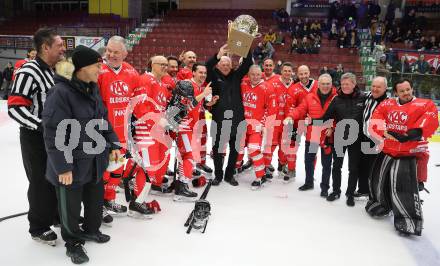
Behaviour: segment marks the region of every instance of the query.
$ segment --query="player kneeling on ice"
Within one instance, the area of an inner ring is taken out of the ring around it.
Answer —
[[[113,143],[118,143],[118,138],[107,118],[107,110],[103,104],[96,84],[101,66],[102,58],[97,52],[84,46],[79,46],[74,50],[72,58],[73,65],[67,61],[61,63],[57,68],[58,73],[55,77],[55,86],[49,91],[42,117],[44,129],[44,140],[48,156],[46,177],[55,187],[61,224],[61,234],[66,244],[67,254],[75,264],[85,263],[89,260],[83,247],[85,241],[93,241],[99,243],[104,243],[110,241],[110,236],[101,233],[99,229],[101,225],[101,218],[103,206],[104,188],[102,177],[109,162],[109,153],[117,161],[120,156],[119,148]],[[79,228],[79,221],[81,210],[81,202],[84,206],[84,223]]]
[[[382,139],[383,150],[376,160],[369,180],[370,190],[370,199],[365,208],[372,217],[382,217],[387,215],[392,211],[394,215],[394,225],[396,230],[403,235],[421,235],[423,224],[423,218],[419,193],[424,187],[423,183],[427,178],[428,144],[427,139],[432,136],[438,127],[438,112],[433,101],[426,99],[419,99],[413,96],[412,84],[409,80],[401,79],[394,84],[393,90],[397,98],[384,100],[375,110],[372,117],[369,129],[373,137]]]
[[[256,178],[251,185],[252,189],[257,189],[261,187],[264,182],[266,182],[265,173],[265,163],[261,149],[263,134],[263,130],[262,130],[266,117],[275,117],[277,110],[275,94],[272,92],[271,87],[266,86],[266,82],[262,78],[262,71],[258,65],[252,65],[248,70],[249,80],[243,80],[241,84],[241,91],[243,102],[245,118],[246,120],[241,123],[238,130],[246,131],[242,138],[236,165],[236,169],[240,168],[244,152],[244,147],[247,147],[249,156],[253,163],[252,165],[254,169]],[[242,124],[246,127],[241,127]]]

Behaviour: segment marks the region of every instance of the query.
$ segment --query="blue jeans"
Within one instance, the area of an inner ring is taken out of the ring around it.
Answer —
[[[305,165],[306,179],[305,184],[314,184],[314,172],[316,161],[316,157],[318,150],[319,145],[315,143],[311,143],[307,141],[305,143],[305,154],[304,159]],[[321,147],[320,149],[321,151],[322,177],[320,186],[322,191],[327,191],[329,188],[329,181],[331,173],[332,153],[326,154],[325,150]]]

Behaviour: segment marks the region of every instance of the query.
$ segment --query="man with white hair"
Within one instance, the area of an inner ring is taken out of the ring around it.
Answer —
[[[305,179],[305,184],[298,188],[302,191],[310,190],[314,188],[314,170],[316,162],[316,157],[318,145],[321,149],[322,181],[320,185],[321,189],[321,197],[328,197],[329,181],[331,172],[332,152],[333,135],[321,125],[319,123],[322,114],[326,111],[336,94],[336,89],[332,87],[332,77],[328,74],[322,74],[318,80],[319,85],[317,90],[307,95],[300,105],[292,109],[286,116],[285,123],[300,120],[308,120],[307,126],[305,146],[305,154],[304,158],[306,178]]]
[[[366,96],[358,87],[356,81],[356,76],[351,73],[346,73],[341,76],[341,87],[338,91],[338,95],[334,99],[323,116],[324,123],[331,118],[337,123],[342,122],[336,125],[336,129],[334,143],[334,152],[333,159],[332,180],[333,192],[327,198],[328,201],[333,201],[340,198],[341,173],[345,152],[348,150],[349,175],[346,193],[347,199],[346,204],[351,207],[355,205],[354,198],[354,194],[359,176],[360,155],[361,151],[360,139],[364,106],[365,104]],[[343,125],[342,133],[337,127]],[[358,132],[352,136],[351,132]],[[337,135],[339,131],[341,134]]]
[[[138,87],[139,75],[137,71],[129,64],[124,61],[127,55],[127,51],[124,37],[114,36],[109,39],[106,47],[105,56],[105,62],[102,66],[98,81],[99,90],[104,104],[108,110],[108,119],[118,137],[121,144],[126,143],[124,132],[125,127],[124,122],[125,110],[133,94],[134,89]],[[104,178],[105,187],[104,200],[104,206],[103,217],[109,217],[105,211],[109,211],[115,214],[119,214],[127,212],[127,207],[115,202],[116,194],[115,190],[118,185],[123,174],[124,167],[123,166],[110,173],[105,171]],[[104,223],[110,222],[111,218],[105,218]]]
[[[232,67],[231,59],[225,55],[229,52],[226,44],[219,49],[217,54],[207,61],[207,70],[208,72],[207,81],[212,82],[213,96],[218,96],[219,98],[212,108],[213,120],[216,126],[211,126],[212,130],[217,129],[211,132],[214,140],[213,150],[213,154],[215,173],[215,178],[212,184],[218,186],[223,179],[223,162],[226,143],[229,143],[230,150],[228,162],[224,177],[225,181],[234,186],[238,186],[238,182],[234,179],[235,168],[238,152],[235,146],[236,139],[241,137],[237,126],[244,120],[244,109],[240,89],[241,81],[248,71],[252,63],[251,51],[235,71]]]
[[[373,79],[371,87],[371,92],[367,93],[367,98],[365,102],[365,108],[363,112],[363,126],[361,138],[361,141],[369,143],[369,147],[373,147],[375,144],[373,138],[370,133],[368,129],[370,125],[371,116],[378,105],[384,100],[388,98],[386,93],[387,89],[387,78],[378,76]],[[377,153],[369,154],[362,152],[361,155],[361,161],[359,175],[358,187],[358,191],[354,193],[354,197],[357,198],[369,195],[368,179],[378,154]]]

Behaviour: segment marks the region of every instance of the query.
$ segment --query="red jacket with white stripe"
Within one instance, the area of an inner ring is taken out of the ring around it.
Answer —
[[[306,141],[317,143],[324,143],[325,137],[325,130],[326,126],[321,126],[313,125],[313,120],[321,118],[327,109],[333,99],[337,94],[335,88],[332,88],[330,94],[325,101],[324,105],[320,104],[322,103],[318,94],[318,90],[313,91],[313,92],[308,94],[300,104],[300,105],[290,110],[286,117],[291,117],[295,121],[302,120],[306,120],[307,128],[306,137]]]

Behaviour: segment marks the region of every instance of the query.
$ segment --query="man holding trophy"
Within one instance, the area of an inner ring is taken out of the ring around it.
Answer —
[[[237,161],[239,143],[235,143],[240,140],[243,133],[238,130],[238,126],[244,119],[244,111],[240,88],[241,80],[247,73],[252,63],[252,53],[249,51],[253,40],[257,34],[258,26],[254,18],[247,15],[241,15],[228,25],[228,44],[223,45],[219,50],[219,52],[207,61],[207,69],[208,73],[207,82],[212,82],[213,94],[219,97],[218,102],[212,107],[213,121],[216,124],[211,125],[212,135],[214,140],[213,149],[213,156],[215,171],[215,178],[212,184],[218,186],[223,179],[223,164],[226,148],[226,144],[229,143],[229,157],[224,176],[225,181],[234,186],[239,185],[234,176],[236,159]],[[241,65],[235,71],[232,67],[232,63],[229,53],[233,53],[245,57]]]

